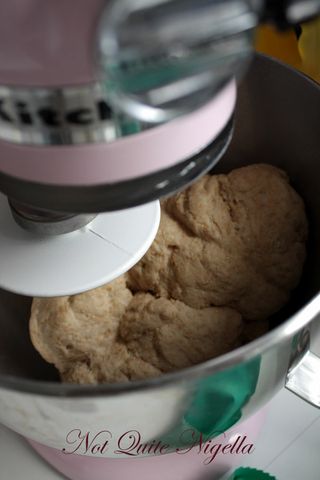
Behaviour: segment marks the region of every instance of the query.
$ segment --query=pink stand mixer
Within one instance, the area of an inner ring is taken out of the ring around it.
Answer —
[[[159,206],[156,199],[186,185],[210,168],[223,153],[231,137],[232,119],[236,97],[236,87],[231,75],[224,75],[217,96],[212,99],[212,84],[204,100],[202,91],[196,103],[190,100],[188,106],[180,99],[165,103],[163,118],[155,120],[150,112],[160,111],[160,107],[143,107],[145,92],[140,92],[136,100],[123,102],[121,95],[108,93],[109,78],[98,64],[107,61],[106,39],[109,29],[107,20],[118,4],[99,0],[78,4],[76,17],[72,2],[50,2],[45,7],[39,2],[28,2],[23,8],[14,2],[8,2],[1,16],[1,43],[5,45],[0,70],[1,86],[1,189],[9,198],[11,214],[4,196],[1,201],[1,215],[12,238],[9,245],[5,235],[0,237],[2,270],[0,285],[9,290],[28,295],[48,296],[78,293],[108,282],[126,271],[140,259],[151,244],[159,225]],[[118,106],[110,107],[114,95],[117,102],[143,117],[138,119],[120,111]],[[191,77],[194,84],[188,97],[196,98],[197,75]],[[38,268],[31,277],[27,274],[35,260]],[[16,227],[14,220],[22,227],[37,235],[31,235]],[[153,49],[149,52],[139,51],[139,55],[151,56]],[[175,78],[173,89],[184,80]],[[13,254],[15,258],[14,270],[9,259]],[[65,268],[65,257],[69,258],[70,268]],[[51,270],[50,282],[43,282]],[[129,235],[123,235],[125,225]],[[127,11],[125,22],[131,18]],[[116,212],[103,213],[96,218],[97,212]],[[84,257],[83,251],[92,252]],[[63,243],[58,233],[64,235]]]
[[[94,288],[111,281],[132,267],[146,252],[156,235],[160,219],[159,199],[187,186],[212,168],[224,154],[231,141],[237,93],[236,77],[241,77],[250,64],[254,29],[263,19],[273,19],[279,26],[293,25],[317,14],[320,9],[319,1],[266,2],[258,0],[221,1],[196,0],[90,0],[67,1],[5,0],[0,7],[0,189],[0,288],[27,297],[70,295]],[[16,407],[14,417],[0,420],[28,438],[36,451],[71,480],[119,480],[125,477],[182,480],[201,480],[218,477],[242,461],[236,456],[225,457],[207,468],[195,450],[182,457],[175,453],[129,458],[125,456],[102,458],[81,452],[66,456],[58,432],[69,417],[77,429],[77,416],[93,409],[97,414],[94,426],[103,425],[106,413],[102,395],[109,394],[108,414],[118,422],[117,415],[123,413],[118,429],[120,435],[135,420],[128,411],[131,400],[136,401],[145,386],[148,397],[143,398],[136,419],[142,418],[145,411],[163,411],[163,433],[182,416],[180,400],[186,396],[178,384],[164,382],[143,384],[123,400],[109,387],[97,389],[97,402],[91,403],[93,392],[68,385],[59,387],[44,382],[42,391],[35,394],[32,382],[23,392],[26,410]],[[232,367],[231,357],[225,360],[228,367],[227,392],[234,403],[215,441],[224,443],[239,434],[254,443],[266,415],[259,400],[240,425],[240,412],[259,387],[261,375],[269,375],[257,355],[238,369]],[[206,412],[209,392],[219,392],[219,382],[198,385],[198,397],[188,407],[188,425],[205,423],[195,407],[198,401]],[[21,389],[15,387],[0,398],[0,408],[4,411],[17,404]],[[47,436],[33,420],[40,413],[52,430]],[[283,376],[292,350],[283,348],[286,359],[275,377]],[[233,386],[245,373],[244,393],[233,392]],[[152,440],[159,429],[145,424],[145,435]],[[15,309],[15,298],[7,294],[8,312]],[[83,403],[73,411],[72,402],[83,393]],[[50,399],[51,388],[57,389],[57,403]],[[91,429],[91,419],[89,414],[85,428]],[[174,403],[169,389],[175,389]],[[151,400],[151,388],[157,389]],[[196,369],[191,377],[198,380]],[[3,389],[10,389],[10,379]]]

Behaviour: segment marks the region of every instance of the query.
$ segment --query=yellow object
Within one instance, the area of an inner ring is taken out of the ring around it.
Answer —
[[[294,30],[286,32],[279,32],[271,26],[263,26],[258,29],[256,40],[256,49],[261,52],[277,58],[299,70],[316,80],[320,82],[320,18],[315,21],[302,25],[302,33],[299,40]]]
[[[294,29],[287,32],[280,32],[271,26],[263,26],[258,29],[256,39],[256,49],[261,52],[277,58],[297,68],[301,68],[301,59],[298,47],[297,38]]]
[[[299,45],[299,49],[302,60],[302,70],[316,80],[320,82],[320,19],[309,23],[302,26],[302,34],[300,38]]]

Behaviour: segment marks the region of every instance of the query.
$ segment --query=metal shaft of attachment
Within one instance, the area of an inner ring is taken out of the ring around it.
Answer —
[[[51,235],[59,235],[74,232],[87,225],[96,217],[96,214],[74,214],[58,212],[46,210],[40,210],[28,205],[23,204],[9,199],[9,203],[13,217],[18,225],[24,229],[36,234]]]

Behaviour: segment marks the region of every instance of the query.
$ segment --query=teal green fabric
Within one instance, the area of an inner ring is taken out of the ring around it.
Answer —
[[[235,471],[231,477],[227,480],[276,480],[276,478],[267,473],[266,473],[262,471],[250,468],[239,468],[239,469]]]
[[[203,379],[199,381],[198,388],[193,401],[185,416],[186,423],[193,427],[198,431],[212,438],[226,431],[241,419],[243,407],[247,404],[254,393],[256,388],[260,370],[260,357],[245,363],[241,364],[228,370],[218,373],[213,376]]]
[[[261,359],[260,356],[249,361],[199,380],[194,393],[190,398],[190,402],[184,414],[177,423],[161,436],[161,441],[166,444],[170,445],[171,450],[183,448],[198,444],[201,438],[207,441],[216,437],[222,434],[238,422],[242,417],[243,413],[243,409],[248,403],[255,392],[259,376]]]

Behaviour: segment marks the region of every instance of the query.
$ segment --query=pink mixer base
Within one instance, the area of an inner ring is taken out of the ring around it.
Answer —
[[[75,455],[66,455],[61,451],[41,445],[33,441],[29,441],[31,445],[41,457],[58,471],[70,480],[122,480],[129,478],[143,480],[196,480],[217,480],[228,471],[244,464],[248,455],[239,453],[217,455],[213,462],[207,465],[203,463],[208,456],[200,452],[196,446],[190,451],[184,454],[171,453],[167,455],[139,458],[103,458]],[[232,428],[225,434],[218,437],[214,440],[214,444],[226,445],[226,438],[247,437],[246,444],[254,444],[257,439],[265,421],[267,409],[265,408],[248,419]]]

